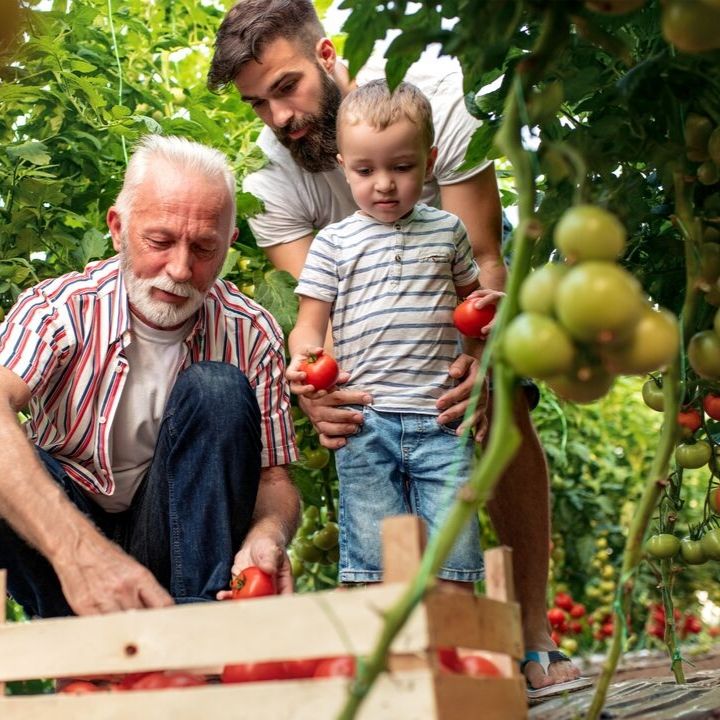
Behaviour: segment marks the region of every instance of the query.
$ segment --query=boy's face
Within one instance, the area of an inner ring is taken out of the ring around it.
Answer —
[[[338,159],[343,168],[353,196],[359,208],[368,215],[382,222],[391,223],[408,214],[420,197],[424,183],[431,176],[436,154],[436,148],[426,148],[418,127],[406,117],[384,129],[379,131],[364,123],[343,126],[340,135],[340,152]]]

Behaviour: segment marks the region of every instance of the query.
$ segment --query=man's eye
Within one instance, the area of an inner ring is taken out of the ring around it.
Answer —
[[[200,246],[196,246],[194,249],[195,254],[199,257],[205,258],[210,257],[214,254],[214,249]]]
[[[281,94],[287,94],[292,93],[295,89],[297,85],[297,81],[293,81],[288,83],[281,86],[280,91]]]
[[[263,99],[258,99],[250,102],[250,104],[251,108],[256,109],[262,106],[266,101]]]

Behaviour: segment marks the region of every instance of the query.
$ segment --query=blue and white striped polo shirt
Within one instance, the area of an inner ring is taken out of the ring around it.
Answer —
[[[322,230],[314,239],[296,289],[297,294],[333,303],[332,322],[336,358],[341,368],[351,373],[351,379],[345,387],[371,392],[376,410],[437,414],[435,401],[456,383],[447,373],[459,350],[459,335],[452,322],[452,315],[457,302],[455,287],[471,284],[479,276],[464,226],[455,215],[418,203],[410,215],[392,224],[383,223],[359,212]]]

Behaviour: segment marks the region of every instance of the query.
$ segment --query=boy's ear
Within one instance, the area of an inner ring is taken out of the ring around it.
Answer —
[[[342,155],[339,152],[336,156],[337,161],[340,167],[343,168],[347,181],[347,169],[346,169]]]
[[[431,178],[436,160],[437,158],[438,150],[436,146],[431,147],[427,157],[426,166],[426,170],[425,179],[427,180]]]
[[[316,58],[321,65],[328,73],[332,73],[334,71],[337,58],[337,53],[333,43],[329,38],[324,37],[317,42],[315,50],[316,54]]]

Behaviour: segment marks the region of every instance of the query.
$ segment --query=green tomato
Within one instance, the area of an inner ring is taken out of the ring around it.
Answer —
[[[304,565],[301,559],[298,558],[294,553],[289,555],[292,575],[295,578],[299,577],[304,571]]]
[[[647,406],[656,411],[661,412],[664,410],[664,403],[663,388],[656,381],[651,378],[644,383],[642,387],[642,394],[643,400]]]
[[[683,560],[689,565],[696,565],[703,564],[707,560],[700,540],[694,540],[688,537],[680,541],[680,553]]]
[[[525,278],[520,288],[519,297],[520,308],[525,312],[529,312],[552,316],[554,312],[555,291],[560,281],[568,271],[568,267],[564,264],[554,263],[549,263],[535,270]]]
[[[696,469],[705,466],[709,461],[712,455],[712,449],[709,443],[703,440],[692,443],[681,443],[676,447],[675,454],[676,461],[679,466],[686,469]]]
[[[624,227],[615,215],[599,207],[591,205],[577,205],[567,210],[561,217],[554,230],[554,243],[571,264],[592,260],[614,261],[623,252],[626,241],[626,232]]]
[[[320,561],[323,556],[322,551],[318,548],[309,540],[305,538],[299,538],[294,541],[293,545],[294,553],[304,562],[312,563]]]
[[[720,560],[720,528],[714,528],[705,532],[700,541],[704,552],[708,559]]]
[[[676,555],[680,548],[680,542],[678,538],[671,534],[667,533],[662,533],[651,536],[647,541],[645,545],[646,551],[653,557],[660,559],[670,558]]]
[[[687,347],[687,352],[688,360],[691,366],[700,377],[707,379],[716,379],[720,378],[720,336],[711,330],[707,330],[696,333],[692,336]]]
[[[328,522],[325,527],[319,530],[313,535],[312,540],[313,544],[318,548],[325,551],[329,551],[330,550],[338,545],[339,531],[337,523],[332,522]]]
[[[304,451],[305,463],[306,466],[312,469],[322,469],[328,465],[330,454],[327,448],[321,446],[315,449],[308,449]]]

